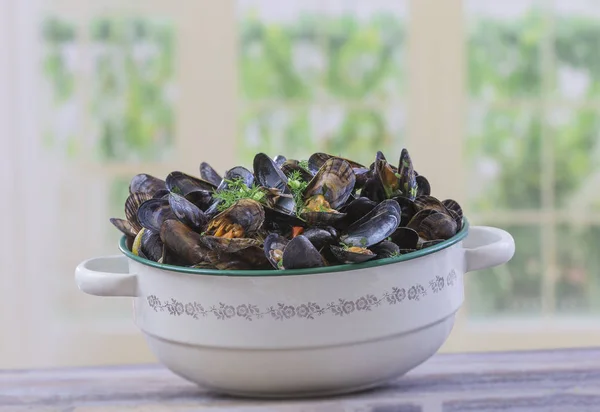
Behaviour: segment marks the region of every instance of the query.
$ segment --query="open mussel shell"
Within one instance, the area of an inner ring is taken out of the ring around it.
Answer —
[[[304,235],[300,235],[293,238],[286,246],[283,252],[282,261],[282,265],[284,269],[301,269],[306,268],[321,267],[326,265],[324,258],[308,239]]]
[[[201,179],[206,181],[210,183],[215,186],[219,185],[223,179],[219,174],[209,163],[205,162],[201,162],[199,169]]]
[[[138,231],[133,226],[130,221],[118,218],[110,218],[110,222],[120,231],[124,234],[129,237],[134,237],[137,235]]]
[[[288,159],[280,166],[281,170],[288,178],[292,173],[297,172],[303,181],[308,182],[312,179],[313,175],[309,171],[302,167],[298,161],[292,159]]]
[[[224,190],[228,188],[228,181],[241,180],[247,187],[251,187],[254,184],[255,178],[254,174],[246,168],[242,166],[237,166],[226,171],[223,181],[218,185],[217,190],[218,191]]]
[[[161,189],[154,193],[153,198],[157,198],[158,199],[163,198],[167,199],[169,194],[171,193],[170,191],[165,188],[166,189]]]
[[[291,195],[291,191],[287,185],[287,178],[283,172],[272,159],[263,153],[258,153],[255,157],[253,163],[254,174],[258,184],[268,190],[280,193],[285,196],[278,196],[274,202],[269,206],[274,209],[289,214],[293,214],[296,208],[294,199]]]
[[[405,227],[399,227],[390,237],[391,241],[397,245],[400,250],[416,250],[419,242],[419,234],[415,230]]]
[[[205,227],[208,221],[208,219],[200,208],[185,198],[174,193],[170,193],[168,200],[171,209],[176,218],[194,230],[201,232]]]
[[[172,219],[176,217],[170,207],[168,199],[150,199],[141,205],[138,210],[137,217],[139,222],[143,227],[159,233],[163,222],[168,219]]]
[[[340,158],[333,157],[326,161],[309,183],[304,193],[304,201],[316,195],[322,195],[329,204],[331,208],[337,209],[343,205],[347,201],[353,190],[355,184],[356,178],[351,166],[348,162]]]
[[[418,211],[414,201],[407,198],[403,196],[398,196],[393,199],[400,205],[401,211],[401,220],[400,227],[407,226],[410,221]]]
[[[161,258],[163,253],[163,243],[158,232],[152,231],[154,230],[145,229],[141,237],[141,244],[140,246],[141,250],[147,259],[158,262]]]
[[[390,198],[400,193],[401,186],[401,182],[396,173],[388,163],[386,160],[378,159],[375,163],[375,173],[382,185],[386,198]]]
[[[368,249],[364,248],[356,247],[348,249],[346,248],[334,245],[330,245],[330,249],[333,254],[338,261],[345,264],[360,263],[376,258],[377,256],[375,253]],[[360,250],[360,252],[354,251],[352,250]]]
[[[127,219],[131,224],[137,233],[142,227],[138,219],[138,211],[141,205],[152,198],[151,194],[145,193],[134,193],[129,195],[125,202],[125,215]]]
[[[400,207],[396,201],[391,199],[382,202],[366,215],[348,227],[345,234],[340,237],[341,242],[347,245],[356,246],[368,247],[382,241],[395,232],[401,220],[400,213]]]
[[[289,242],[286,238],[276,233],[271,233],[265,238],[264,243],[264,252],[265,256],[274,268],[279,269],[283,269],[283,264],[282,260],[284,251],[286,247]]]
[[[225,210],[214,217],[209,223],[207,231],[210,235],[218,228],[223,225],[228,225],[237,224],[243,228],[245,236],[249,236],[257,232],[261,227],[265,219],[265,213],[262,205],[259,203],[251,199],[241,199]]]
[[[377,255],[377,259],[381,259],[396,256],[400,254],[400,249],[398,245],[393,242],[388,240],[385,240],[375,245],[372,245],[369,249]]]
[[[371,175],[367,180],[361,190],[360,195],[369,199],[374,202],[378,203],[386,199],[386,194],[382,183],[378,175]]]
[[[457,228],[459,231],[462,227],[463,215],[463,211],[459,203],[451,199],[447,199],[441,202],[446,208],[457,224]]]
[[[355,199],[341,207],[339,211],[347,214],[346,221],[350,222],[354,222],[360,219],[366,215],[374,209],[377,205],[377,203],[364,196],[362,196]]]
[[[287,178],[285,175],[270,157],[263,153],[259,153],[254,157],[253,166],[254,174],[257,181],[260,185],[266,188],[275,188],[284,193],[289,193],[289,190],[287,186]]]
[[[336,243],[338,239],[338,234],[335,228],[331,227],[320,228],[318,227],[313,227],[304,231],[302,234],[304,236],[319,250],[328,245]]]
[[[200,191],[211,193],[216,189],[216,186],[209,182],[184,173],[179,171],[174,171],[169,174],[166,179],[166,186],[169,191],[185,197],[190,193]]]
[[[152,196],[158,191],[166,188],[166,184],[164,180],[155,177],[151,175],[141,173],[143,174],[138,174],[133,177],[130,182],[129,189],[130,194],[139,193],[143,193]]]
[[[402,148],[398,170],[399,177],[400,183],[400,189],[404,195],[412,200],[416,198],[418,189],[417,186],[416,175],[413,166],[412,161],[407,150]]]
[[[201,210],[206,211],[214,202],[214,200],[211,193],[204,191],[198,191],[189,193],[183,197],[187,200],[193,204]]]
[[[160,238],[169,251],[166,253],[172,255],[169,261],[174,261],[183,262],[184,265],[189,266],[195,265],[200,262],[205,261],[206,255],[210,250],[201,244],[201,235],[197,233],[181,222],[175,219],[169,219],[164,222],[160,231]]]

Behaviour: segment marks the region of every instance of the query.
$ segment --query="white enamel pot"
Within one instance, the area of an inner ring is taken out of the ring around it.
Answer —
[[[76,269],[76,283],[82,291],[92,295],[133,297],[135,322],[145,336],[149,346],[160,362],[176,374],[200,385],[222,393],[250,396],[309,396],[350,392],[374,386],[401,375],[430,358],[442,345],[450,334],[456,313],[464,301],[463,275],[467,272],[492,267],[509,261],[515,252],[514,240],[508,232],[492,227],[470,227],[465,219],[464,227],[455,237],[429,248],[398,257],[356,264],[313,269],[274,271],[223,271],[187,268],[159,264],[134,255],[126,248],[124,238],[120,244],[122,255],[95,258],[82,262]]]

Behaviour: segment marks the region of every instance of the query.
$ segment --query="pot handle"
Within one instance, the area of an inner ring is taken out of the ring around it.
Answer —
[[[129,273],[127,258],[121,255],[114,255],[89,259],[79,264],[75,271],[75,280],[80,290],[87,294],[99,296],[112,296],[133,297],[137,296],[137,275]]]
[[[513,237],[507,232],[497,228],[485,226],[474,226],[469,229],[469,234],[463,242],[465,252],[466,268],[466,272],[474,271],[489,268],[503,264],[509,261],[513,257],[515,250],[515,245]]]

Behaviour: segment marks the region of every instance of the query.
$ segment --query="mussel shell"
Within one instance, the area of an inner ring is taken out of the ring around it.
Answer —
[[[340,158],[333,157],[326,161],[309,183],[304,193],[304,201],[315,195],[323,195],[332,209],[337,209],[345,203],[351,194],[354,188],[356,177],[350,164],[346,161]]]
[[[203,231],[208,221],[208,219],[200,208],[183,197],[174,193],[170,193],[168,200],[171,209],[176,218],[194,230],[201,232]]]
[[[400,249],[398,245],[391,241],[385,240],[375,245],[372,245],[369,249],[377,255],[377,259],[390,258],[388,257],[396,256],[400,253]]]
[[[277,167],[281,168],[281,167],[286,161],[287,160],[285,156],[281,155],[276,155],[273,159],[274,163],[278,166]]]
[[[417,191],[417,197],[422,196],[427,196],[431,194],[431,189],[429,181],[422,175],[418,175],[417,177],[416,175]]]
[[[340,237],[340,240],[347,245],[356,246],[368,247],[382,241],[395,232],[401,220],[401,215],[400,207],[395,200],[390,199],[384,201],[379,204],[369,213],[348,227],[345,234]]]
[[[264,226],[267,230],[271,231],[280,228],[284,228],[289,229],[294,226],[302,226],[306,223],[299,218],[294,214],[289,214],[273,209],[269,207],[264,207],[265,217]]]
[[[420,196],[415,199],[414,203],[416,207],[419,211],[431,209],[437,211],[441,213],[447,213],[446,207],[437,198],[427,195],[423,195],[425,196]]]
[[[245,235],[250,236],[260,229],[265,219],[265,213],[262,205],[259,203],[251,199],[240,199],[230,207],[217,215],[209,222],[209,226],[217,225],[221,222],[228,221],[228,222],[238,224],[244,228]]]
[[[211,165],[206,162],[201,162],[199,169],[201,179],[210,183],[215,186],[219,185],[223,179],[215,169]]]
[[[324,153],[318,152],[310,156],[308,160],[308,166],[309,170],[313,175],[317,173],[322,166],[330,159],[336,157],[339,159],[344,160],[350,164],[353,169],[365,169],[365,167],[361,164],[346,158],[339,157]]]
[[[445,240],[454,236],[457,231],[457,226],[452,217],[447,214],[441,213],[434,213],[422,220],[417,231],[418,231],[420,237],[426,240],[436,240],[440,239]]]
[[[376,258],[377,256],[375,253],[367,254],[352,252],[339,246],[331,245],[330,249],[337,260],[341,263],[347,264],[360,263]]]
[[[374,202],[378,203],[386,199],[386,194],[382,182],[376,174],[368,178],[360,192],[361,196],[366,197]]]
[[[159,233],[152,230],[146,229],[143,233],[141,239],[141,252],[150,260],[158,262],[161,258],[163,253],[163,244]]]
[[[401,186],[401,182],[394,171],[391,167],[386,160],[378,159],[375,163],[375,172],[379,179],[382,184],[386,198],[390,198],[400,193]]]
[[[421,210],[416,214],[414,216],[409,222],[406,227],[414,230],[418,232],[422,221],[429,216],[433,214],[440,213],[442,213],[438,211],[433,209],[425,209]]]
[[[155,192],[153,196],[151,197],[160,199],[161,198],[168,198],[168,196],[171,192],[165,188],[166,189],[161,189]]]
[[[267,206],[268,207],[285,214],[290,215],[294,214],[296,208],[295,201],[291,193],[282,193],[279,189],[273,188],[264,189],[266,194],[265,198]]]
[[[288,244],[288,240],[284,237],[276,233],[271,233],[265,238],[264,243],[264,252],[265,256],[274,268],[279,269],[283,268],[281,260],[283,255],[283,252]],[[280,253],[279,260],[278,260],[275,255]],[[281,262],[281,265],[278,263]]]
[[[333,212],[322,212],[309,211],[301,213],[300,218],[303,219],[306,225],[311,226],[321,227],[328,226],[334,226],[334,227],[344,219],[346,215],[345,213]]]
[[[160,231],[160,237],[165,245],[174,256],[171,260],[175,260],[189,266],[194,265],[206,260],[206,257],[209,250],[201,244],[201,235],[197,233],[181,222],[175,219],[169,219],[164,222]]]
[[[261,247],[261,242],[255,239],[247,238],[227,238],[211,236],[202,236],[201,241],[202,245],[210,249],[218,252],[234,254],[249,248],[252,247]]]
[[[355,190],[364,187],[366,183],[371,176],[371,172],[370,169],[364,168],[354,168],[353,170],[355,174],[356,177],[355,186],[354,185]]]
[[[285,248],[282,259],[282,264],[285,269],[300,269],[326,266],[322,255],[319,252],[305,236],[299,235],[292,239]]]
[[[137,234],[138,230],[136,230],[133,226],[130,221],[118,218],[110,218],[110,222],[121,232],[127,236],[131,237],[135,237]]]
[[[319,250],[325,246],[336,243],[338,237],[337,232],[334,228],[330,227],[326,228],[313,227],[304,231],[302,234],[304,236]]]
[[[253,167],[255,177],[259,185],[268,188],[275,188],[284,193],[290,193],[287,184],[287,178],[285,175],[270,157],[263,153],[259,153],[254,156]]]
[[[399,226],[407,226],[410,221],[418,211],[414,201],[406,197],[402,196],[399,196],[394,198],[400,206],[401,210],[401,222]]]
[[[169,219],[173,219],[176,217],[171,208],[167,199],[150,199],[141,205],[138,210],[137,218],[142,227],[149,229],[156,232],[160,232],[163,222]]]
[[[192,192],[187,194],[184,198],[193,204],[201,210],[205,211],[215,202],[210,192],[203,191]]]
[[[155,177],[151,175],[142,173],[143,174],[138,174],[133,177],[130,182],[129,189],[130,194],[139,193],[143,193],[148,194],[152,196],[158,191],[167,187],[164,180]]]
[[[134,193],[129,195],[125,202],[125,215],[127,219],[138,233],[142,226],[138,220],[138,211],[141,205],[152,198],[151,194],[143,193]]]
[[[185,197],[190,193],[200,191],[211,193],[216,189],[216,186],[211,183],[179,171],[174,171],[169,174],[166,179],[166,186],[169,191]]]
[[[440,243],[444,241],[444,239],[435,239],[437,240],[424,241],[419,243],[419,249],[425,249],[429,247],[433,246]]]
[[[390,237],[392,242],[394,242],[401,250],[408,249],[416,250],[419,242],[419,234],[415,230],[405,227],[399,227]]]
[[[402,148],[398,169],[398,173],[400,176],[400,188],[405,196],[410,198],[411,200],[415,198],[417,194],[417,186],[416,175],[413,166],[412,161],[407,150]]]
[[[463,217],[453,210],[448,210],[447,212],[449,215],[455,222],[457,226],[457,230],[458,232],[461,228],[462,230],[463,222]]]
[[[454,219],[457,224],[459,231],[462,227],[463,211],[459,203],[452,199],[447,199],[442,201],[442,203],[449,213]]]
[[[366,215],[374,209],[377,205],[377,203],[364,196],[361,196],[350,202],[346,204],[340,208],[340,212],[347,214],[346,221],[351,223],[356,221]]]
[[[292,173],[297,172],[300,176],[303,181],[308,182],[312,179],[313,175],[307,170],[302,167],[297,160],[290,159],[283,163],[281,167],[282,172],[289,178]]]
[[[228,188],[228,181],[239,180],[243,181],[246,186],[250,187],[254,184],[255,178],[254,174],[246,168],[242,166],[237,166],[233,168],[226,171],[224,178],[218,186],[216,190],[219,191],[224,190]]]

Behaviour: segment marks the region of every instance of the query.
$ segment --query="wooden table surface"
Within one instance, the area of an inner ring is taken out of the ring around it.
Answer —
[[[146,411],[151,412],[208,411],[323,412],[327,411],[394,412],[441,412],[470,411],[477,412],[600,411],[600,349],[588,349],[480,354],[437,355],[405,376],[375,390],[342,397],[300,400],[273,401],[238,399],[215,395],[185,381],[158,365],[10,371],[0,371],[0,412],[41,411],[97,412],[104,411]]]

